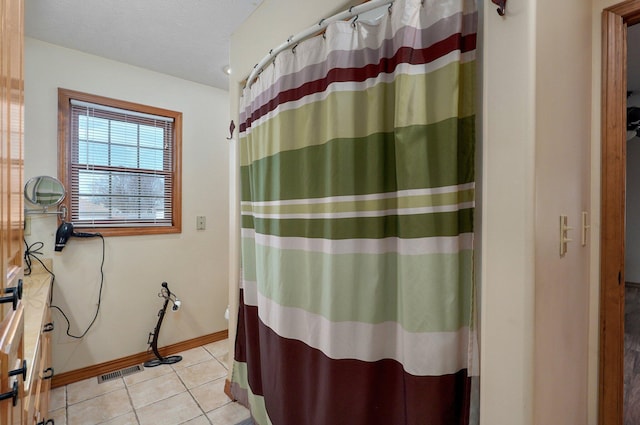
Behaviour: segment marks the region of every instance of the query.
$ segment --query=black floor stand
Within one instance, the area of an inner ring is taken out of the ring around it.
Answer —
[[[158,322],[153,332],[149,334],[149,343],[152,350],[157,358],[148,361],[144,363],[144,367],[155,367],[164,364],[173,364],[182,360],[182,356],[176,355],[174,356],[162,357],[159,352],[157,346],[160,328],[164,318],[169,301],[173,301],[173,310],[177,310],[179,307],[179,303],[176,303],[175,295],[169,291],[167,283],[163,281],[161,293],[157,294],[161,297],[166,299],[162,308],[158,314]]]

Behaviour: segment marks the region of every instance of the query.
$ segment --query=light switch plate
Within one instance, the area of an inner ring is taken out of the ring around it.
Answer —
[[[581,215],[582,219],[582,223],[581,242],[582,246],[586,246],[588,241],[588,232],[591,226],[590,227],[588,213],[589,212],[583,211]]]
[[[197,216],[196,219],[196,229],[199,230],[205,230],[206,228],[206,217],[204,216]]]
[[[568,236],[568,232],[574,228],[568,226],[568,217],[565,215],[560,215],[560,253],[560,257],[564,257],[567,252],[567,244],[572,241]]]

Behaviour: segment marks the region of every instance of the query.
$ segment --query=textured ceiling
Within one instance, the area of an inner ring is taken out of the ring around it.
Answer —
[[[26,0],[25,13],[25,33],[29,37],[192,81],[228,90],[228,79],[222,68],[229,63],[229,45],[230,35],[252,12],[263,0]]]

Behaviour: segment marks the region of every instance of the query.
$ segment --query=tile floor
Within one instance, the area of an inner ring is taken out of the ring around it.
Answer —
[[[183,357],[182,361],[171,365],[162,365],[99,384],[96,377],[54,389],[51,394],[49,418],[54,419],[56,425],[180,425],[234,425],[250,417],[248,410],[239,404],[230,401],[224,392],[224,385],[227,375],[226,362],[228,355],[227,340],[209,344],[180,353]]]

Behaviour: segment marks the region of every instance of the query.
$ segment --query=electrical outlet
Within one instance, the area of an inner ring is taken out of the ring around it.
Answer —
[[[199,230],[205,230],[206,228],[206,217],[204,216],[197,216],[196,219],[196,229]]]

